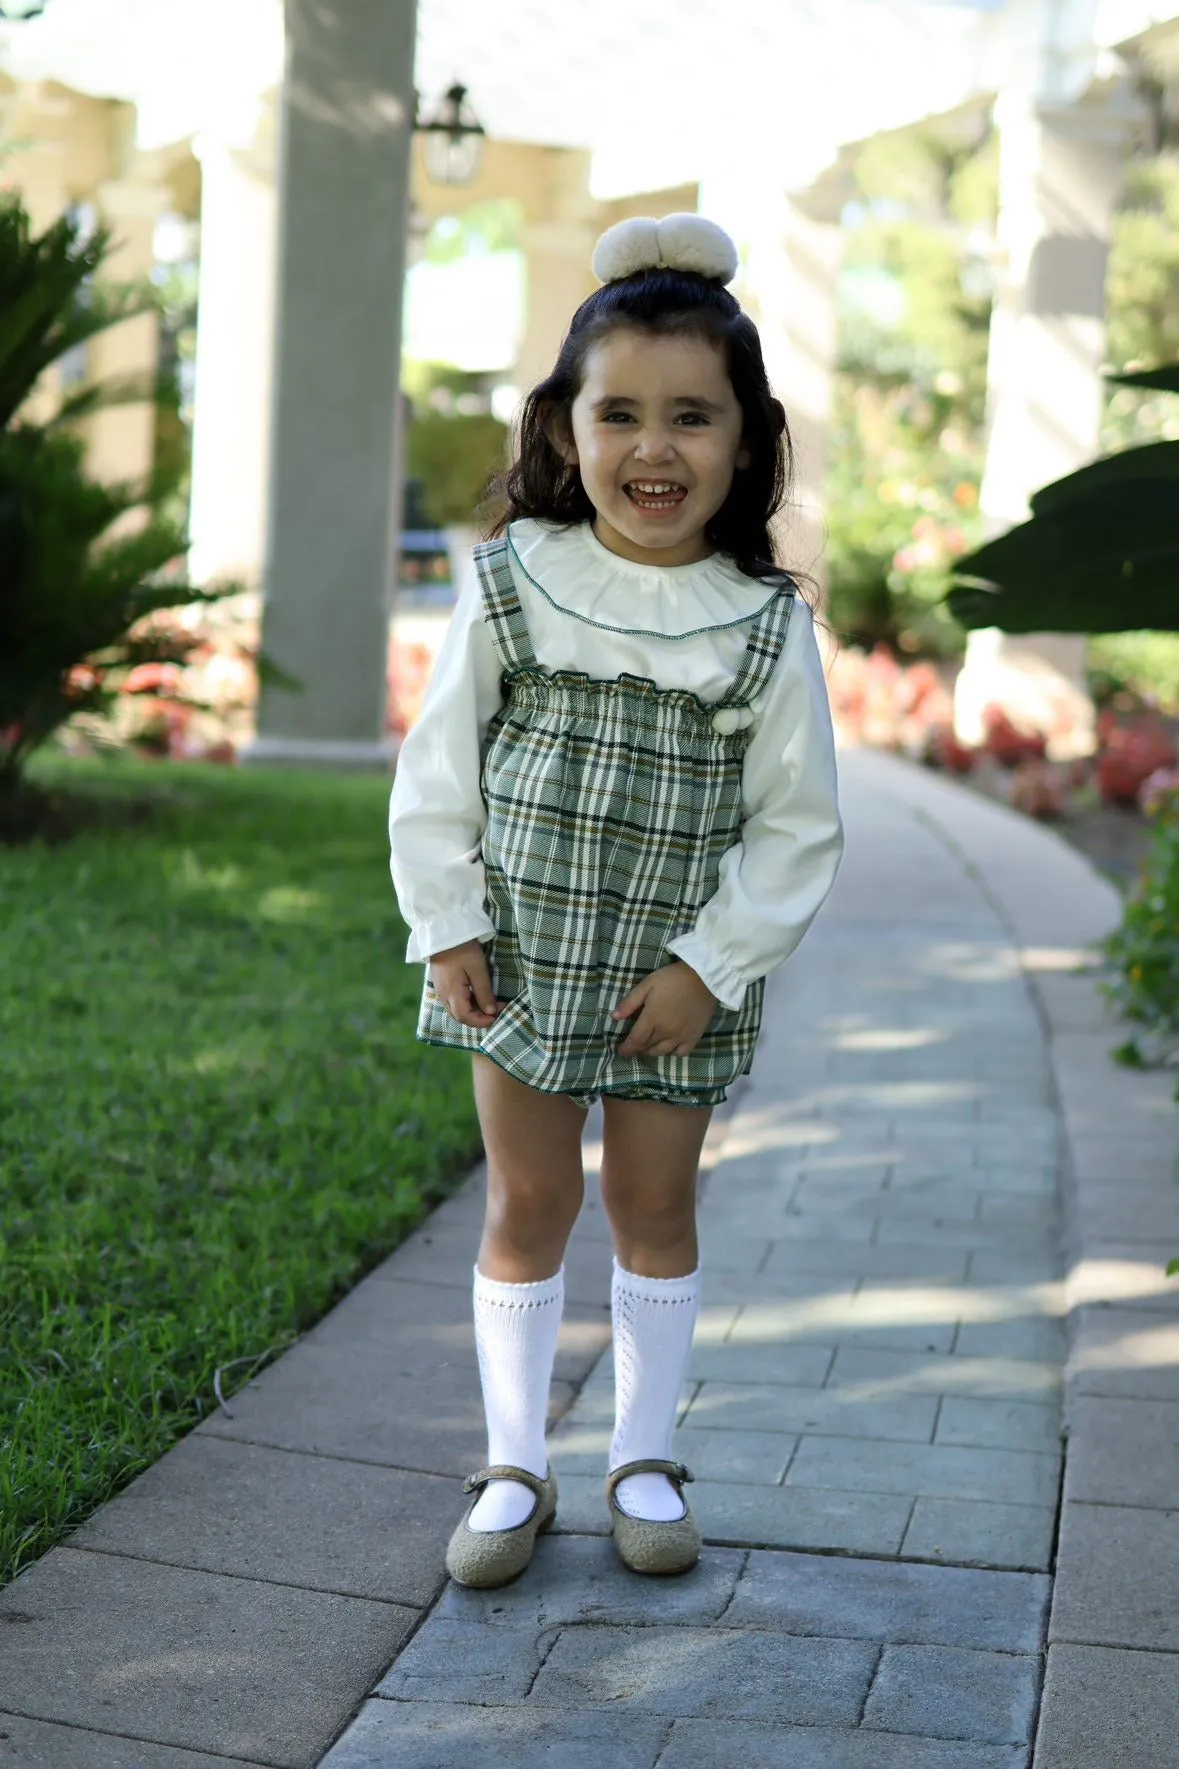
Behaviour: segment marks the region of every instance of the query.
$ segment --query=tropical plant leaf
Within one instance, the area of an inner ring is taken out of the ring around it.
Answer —
[[[1179,498],[1179,441],[1161,441],[1103,457],[1041,488],[1031,497],[1031,510],[1036,517],[1052,514],[1076,503],[1087,501],[1095,491],[1103,491],[1108,486],[1131,482],[1149,483],[1153,498]]]
[[[953,616],[967,628],[995,626],[1009,632],[1061,631],[1090,633],[1150,629],[1179,631],[1179,499],[1160,495],[1160,479],[1113,477],[1093,480],[1084,499],[1066,498],[958,560],[955,585],[946,599]]]
[[[45,423],[44,428],[55,428],[75,423],[97,411],[128,404],[163,404],[169,399],[170,388],[154,371],[108,377],[101,381],[87,384],[66,396],[55,413]]]
[[[1179,363],[1162,365],[1148,370],[1106,375],[1105,379],[1113,383],[1133,387],[1179,392]]]
[[[100,228],[87,238],[75,218],[63,216],[39,236],[33,236],[27,214],[13,192],[0,196],[0,424],[8,425],[30,395],[44,370],[69,350],[112,325],[158,307],[158,296],[149,282],[99,286],[92,280],[112,246],[109,230]]]

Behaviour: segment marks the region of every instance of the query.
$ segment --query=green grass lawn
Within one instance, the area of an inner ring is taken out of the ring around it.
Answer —
[[[216,1367],[284,1348],[392,1250],[479,1151],[467,1061],[420,1045],[413,1036],[422,971],[403,962],[405,936],[387,872],[386,780],[134,762],[81,764],[50,760],[39,777],[112,800],[148,799],[150,816],[89,829],[66,844],[0,848],[0,1584],[49,1548],[214,1408]],[[243,1363],[220,1379],[226,1399],[255,1372]]]

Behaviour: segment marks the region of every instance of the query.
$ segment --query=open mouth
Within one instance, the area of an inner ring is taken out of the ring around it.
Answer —
[[[624,490],[630,501],[640,508],[652,511],[672,511],[683,502],[688,494],[684,486],[675,482],[652,480],[648,481],[633,481],[626,484]]]

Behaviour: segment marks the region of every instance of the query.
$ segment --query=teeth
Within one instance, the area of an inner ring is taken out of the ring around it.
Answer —
[[[632,488],[648,495],[666,494],[677,491],[683,488],[675,484],[664,482],[632,482]]]

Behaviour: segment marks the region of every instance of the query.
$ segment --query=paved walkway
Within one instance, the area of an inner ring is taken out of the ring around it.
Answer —
[[[707,1540],[699,1567],[682,1579],[644,1581],[624,1572],[609,1542],[602,1484],[612,1421],[608,1231],[594,1183],[571,1243],[550,1442],[560,1481],[559,1523],[515,1585],[480,1595],[446,1582],[440,1557],[462,1502],[457,1482],[485,1453],[468,1291],[483,1204],[478,1174],[304,1341],[0,1597],[0,1674],[0,1761],[58,1769],[207,1769],[230,1762],[331,1769],[903,1769],[1027,1769],[1040,1716],[1035,1769],[1163,1769],[1179,1726],[1179,1632],[1173,1599],[1179,1554],[1167,1509],[1179,1487],[1179,1315],[1159,1250],[1179,1247],[1174,1115],[1165,1079],[1115,1070],[1093,980],[1070,972],[1115,908],[1112,894],[1062,844],[961,790],[882,757],[844,758],[849,851],[832,903],[775,985],[755,1073],[712,1138],[700,1209],[704,1296],[674,1449],[698,1474],[689,1494]],[[1062,1391],[1073,1429],[1061,1535]]]

